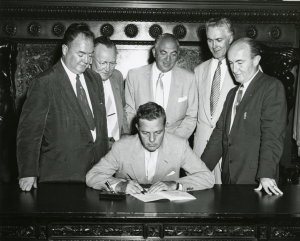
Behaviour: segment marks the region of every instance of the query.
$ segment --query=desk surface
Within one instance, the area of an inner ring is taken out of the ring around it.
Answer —
[[[197,218],[202,217],[241,217],[264,218],[278,217],[287,218],[300,217],[300,186],[281,186],[280,189],[285,193],[281,196],[269,196],[261,192],[254,191],[255,185],[217,185],[213,188],[208,190],[189,192],[196,197],[196,200],[182,201],[159,201],[147,203],[140,201],[129,195],[123,200],[119,201],[103,200],[99,200],[99,191],[91,189],[83,184],[40,184],[37,189],[27,192],[22,192],[17,184],[0,184],[0,216],[30,216],[41,217],[45,215],[52,217],[64,215],[73,216],[77,216],[84,215],[92,217],[101,217],[105,218],[124,217],[170,218],[175,217]]]

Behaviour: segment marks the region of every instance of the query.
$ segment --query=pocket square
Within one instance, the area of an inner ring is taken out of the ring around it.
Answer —
[[[186,99],[187,101],[187,96],[182,97],[178,98],[178,103],[181,102],[185,101]]]
[[[171,175],[175,174],[175,171],[170,172],[167,176],[171,176]]]

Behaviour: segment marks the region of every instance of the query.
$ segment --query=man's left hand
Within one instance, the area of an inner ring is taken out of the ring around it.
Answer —
[[[270,178],[260,178],[260,183],[258,188],[254,189],[254,190],[258,191],[262,190],[262,187],[266,192],[267,194],[272,195],[272,194],[279,195],[283,195],[283,192],[278,188],[275,180]]]
[[[167,191],[174,190],[176,189],[176,182],[172,181],[168,181],[162,182],[163,181],[158,181],[149,188],[148,193],[155,193],[161,191],[165,191],[163,190]]]

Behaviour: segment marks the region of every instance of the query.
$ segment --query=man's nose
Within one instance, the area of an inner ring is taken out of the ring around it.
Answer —
[[[151,135],[150,133],[149,140],[150,142],[154,142],[156,137],[155,138],[155,134],[153,132]]]
[[[105,68],[106,71],[108,72],[110,68],[110,63],[106,63]]]
[[[88,55],[84,55],[83,58],[84,63],[86,63],[86,64],[91,62],[91,60],[89,56]]]

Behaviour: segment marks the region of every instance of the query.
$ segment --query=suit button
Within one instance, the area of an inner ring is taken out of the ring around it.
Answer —
[[[228,142],[228,146],[231,146],[233,144],[229,143]]]
[[[229,160],[229,163],[232,163],[232,160]]]

